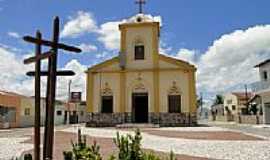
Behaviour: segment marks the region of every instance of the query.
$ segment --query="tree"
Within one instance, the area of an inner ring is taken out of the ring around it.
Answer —
[[[203,101],[201,97],[199,98],[197,98],[197,108],[199,108],[203,105]]]
[[[223,104],[224,104],[224,100],[222,95],[216,95],[216,97],[214,101],[214,105]]]

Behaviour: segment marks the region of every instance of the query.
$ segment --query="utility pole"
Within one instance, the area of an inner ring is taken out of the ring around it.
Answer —
[[[72,80],[69,80],[68,85],[68,99],[67,103],[68,103],[67,118],[66,124],[69,124],[70,122],[70,107],[71,93],[71,88]]]
[[[72,80],[69,80],[68,87],[68,103],[70,102],[71,96],[70,98],[71,94],[71,88]]]
[[[249,108],[248,97],[248,93],[247,89],[248,91],[247,84],[245,84],[245,92],[246,106],[246,114],[249,114]]]
[[[203,93],[201,91],[200,95],[201,95],[200,102],[201,112],[200,110],[200,115],[202,118],[203,106]]]

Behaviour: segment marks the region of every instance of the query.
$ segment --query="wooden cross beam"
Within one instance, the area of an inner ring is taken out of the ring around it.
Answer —
[[[64,71],[57,71],[56,75],[59,76],[74,76],[75,74],[76,73],[70,70],[66,70]],[[49,75],[48,71],[41,71],[40,74],[40,76],[49,76]],[[27,72],[26,75],[29,76],[35,76],[36,72],[34,71],[29,71],[31,72]]]
[[[35,55],[37,56],[31,57],[29,58],[24,60],[24,64],[36,63],[36,62],[40,60],[47,59],[53,55],[54,53],[50,51],[47,52],[42,54]],[[37,44],[35,45],[39,45],[41,44]]]
[[[28,36],[24,36],[23,38],[26,42],[35,43],[33,44],[38,44],[50,47],[57,47],[58,49],[62,49],[67,51],[79,53],[81,52],[81,49],[71,46],[60,43],[54,43],[50,41],[46,40],[41,40],[34,37]]]

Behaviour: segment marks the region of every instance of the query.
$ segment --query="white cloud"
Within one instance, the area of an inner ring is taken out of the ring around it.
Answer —
[[[255,65],[269,58],[270,58],[270,25],[262,25],[258,26],[251,27],[245,30],[237,30],[231,33],[223,35],[218,39],[214,41],[212,45],[208,49],[208,50],[199,57],[199,54],[197,50],[181,49],[179,51],[174,57],[188,61],[196,65],[197,69],[197,87],[199,92],[203,92],[207,100],[209,100],[215,96],[215,94],[222,94],[227,92],[236,91],[244,91],[244,84],[249,84],[259,80],[258,70],[254,68]]]
[[[256,64],[270,57],[270,25],[265,25],[263,26],[257,26],[249,28],[245,30],[237,30],[232,33],[221,36],[218,40],[214,41],[213,45],[209,47],[205,54],[202,55],[198,64],[198,86],[199,88],[208,92],[226,92],[235,89],[244,88],[243,84],[247,84],[258,80],[258,75],[257,70],[253,68]]]
[[[16,32],[8,32],[7,34],[11,37],[16,38],[20,38],[21,36]]]
[[[23,52],[23,50],[15,47],[11,46],[1,43],[0,42],[0,46],[3,50],[4,49],[8,51],[15,52],[13,53],[21,52],[19,53]],[[25,52],[25,51],[24,50],[24,52]]]
[[[83,43],[78,46],[82,51],[83,53],[87,53],[95,51],[97,51],[98,47],[97,49],[97,46],[91,44],[87,44]]]
[[[120,46],[120,37],[119,24],[126,22],[128,23],[135,20],[138,15],[136,15],[128,19],[122,19],[124,20],[106,22],[98,26],[94,18],[91,13],[82,11],[79,11],[76,16],[72,17],[70,17],[68,22],[66,23],[62,32],[61,33],[61,37],[65,38],[70,37],[77,37],[77,36],[89,33],[96,33],[98,41],[100,41],[104,46],[107,50],[119,50]],[[147,21],[153,21],[160,22],[162,25],[162,21],[161,16],[144,15]]]
[[[167,45],[168,44],[163,41],[161,39],[160,42],[159,47],[160,45],[159,52],[161,54],[165,54],[165,55],[171,52],[172,51],[172,47],[170,47]]]
[[[26,76],[26,72],[30,71],[34,69],[34,65],[24,65],[22,60],[26,57],[33,56],[30,54],[23,56],[17,56],[16,53],[1,47],[0,48],[0,73],[1,71],[0,78],[0,90],[10,91],[22,94],[28,96],[34,96],[34,79]],[[85,86],[86,80],[84,71],[88,68],[81,64],[76,60],[72,60],[66,64],[61,70],[73,70],[77,75],[70,77],[58,77],[57,86],[57,99],[66,100],[68,95],[68,81],[72,79],[72,91],[79,91],[83,92],[83,98],[85,101]],[[45,96],[47,78],[43,77],[41,80],[41,86],[42,96]],[[42,62],[42,68],[47,69],[47,64]]]
[[[99,36],[98,40],[103,43],[106,49],[111,50],[119,50],[120,46],[120,37],[119,24],[124,23],[128,23],[136,21],[136,17],[140,16],[141,15],[136,15],[128,19],[124,19],[119,21],[114,21],[105,23],[100,26],[97,32],[98,34],[99,32]],[[162,24],[162,20],[161,16],[144,15],[147,21],[153,21],[160,22],[161,26]]]
[[[91,13],[82,11],[78,11],[77,15],[74,17],[70,17],[68,22],[66,23],[62,32],[61,33],[61,37],[76,37],[85,33],[95,32],[97,28],[96,23]]]
[[[64,70],[71,70],[75,72],[76,73],[75,76],[67,77],[59,77],[57,82],[57,96],[58,98],[63,100],[67,100],[68,96],[68,83],[70,79],[72,82],[71,87],[71,91],[82,92],[82,97],[84,101],[86,97],[86,76],[85,72],[87,68],[87,67],[83,65],[77,60],[74,59],[70,61],[61,69]]]
[[[102,24],[97,32],[99,35],[99,36],[98,40],[104,44],[105,48],[111,50],[115,50],[120,48],[120,32],[118,27],[121,22],[119,21],[115,21],[117,22],[109,22]]]
[[[186,61],[192,64],[196,64],[197,56],[196,58],[197,54],[197,51],[195,50],[191,50],[183,48],[179,50],[176,56],[176,58]]]
[[[100,61],[102,60],[103,61],[107,59],[112,58],[114,55],[114,53],[106,52],[108,51],[104,51],[102,52],[98,54],[97,53],[95,57]]]
[[[23,65],[22,58],[23,57],[19,57],[13,52],[4,48],[0,47],[0,73],[1,71],[0,78],[0,89],[4,90],[15,91],[22,93],[28,93],[28,95],[31,91],[31,87],[27,82],[26,85],[22,85],[27,81],[28,82],[30,81],[25,75],[27,71],[31,68],[31,64],[30,66]]]
[[[98,37],[98,40],[103,43],[106,49],[112,50],[119,49],[120,43],[120,33],[118,27],[118,25],[122,22],[107,22],[103,24],[100,25],[100,27],[97,26],[95,21],[91,13],[87,12],[79,11],[75,17],[71,17],[69,21],[65,24],[63,31],[61,32],[61,36],[64,37],[75,37],[88,33],[96,33]]]

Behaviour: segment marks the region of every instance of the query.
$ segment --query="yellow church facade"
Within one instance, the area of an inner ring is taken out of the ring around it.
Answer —
[[[158,124],[162,126],[175,126],[192,125],[196,124],[196,97],[195,78],[196,68],[187,62],[167,56],[159,53],[160,23],[153,20],[149,17],[143,14],[138,14],[118,26],[121,33],[121,39],[120,52],[118,56],[104,62],[91,67],[86,71],[87,77],[87,106],[89,114],[87,126],[114,126],[119,124],[132,123],[149,123]]]

